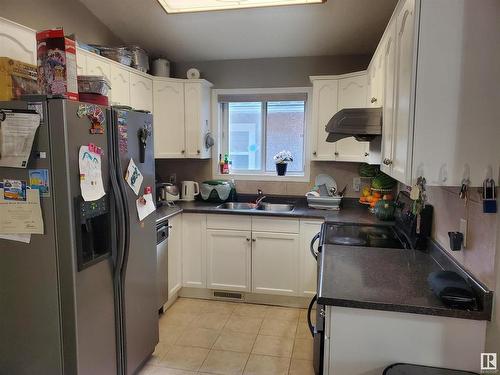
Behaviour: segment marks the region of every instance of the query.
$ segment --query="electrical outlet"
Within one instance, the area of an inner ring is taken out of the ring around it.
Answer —
[[[460,230],[459,230],[463,235],[463,248],[467,248],[467,229],[468,223],[466,219],[461,218],[460,221]]]
[[[361,188],[361,178],[359,177],[354,177],[353,180],[353,189],[355,192],[359,192]]]
[[[176,184],[177,180],[177,177],[175,173],[171,174],[170,173],[169,179],[169,183]]]

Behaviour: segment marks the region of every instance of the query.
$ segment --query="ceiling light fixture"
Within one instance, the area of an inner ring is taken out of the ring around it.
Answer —
[[[323,3],[327,0],[158,0],[160,4],[165,10],[168,13],[172,14],[176,13],[195,12],[201,12],[218,10],[239,9],[261,7],[268,7],[290,5],[299,5]]]

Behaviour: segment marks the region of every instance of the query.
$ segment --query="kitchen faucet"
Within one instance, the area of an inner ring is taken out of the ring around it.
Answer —
[[[260,205],[260,204],[266,197],[263,193],[261,189],[258,189],[258,196],[255,203],[257,206]]]

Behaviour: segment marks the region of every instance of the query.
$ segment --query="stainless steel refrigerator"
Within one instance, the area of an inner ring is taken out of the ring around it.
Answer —
[[[103,134],[90,134],[91,124],[87,116],[78,116],[81,102],[33,97],[25,101],[1,102],[0,108],[37,109],[43,116],[35,138],[27,169],[0,167],[0,179],[28,180],[29,169],[47,169],[49,178],[48,194],[40,199],[45,230],[43,235],[32,234],[30,244],[0,238],[0,374],[132,374],[148,359],[158,341],[158,328],[155,219],[153,214],[139,222],[136,206],[137,197],[124,178],[131,157],[144,177],[139,195],[149,186],[154,194],[154,164],[151,114],[100,107],[104,114]],[[95,202],[84,202],[81,196],[78,156],[80,146],[92,144],[102,149],[102,172],[105,196]]]

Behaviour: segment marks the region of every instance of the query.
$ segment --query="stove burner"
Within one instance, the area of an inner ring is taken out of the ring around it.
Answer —
[[[339,237],[335,236],[331,238],[331,243],[337,245],[361,246],[362,246],[366,245],[366,241],[362,238],[350,237],[339,236]]]

